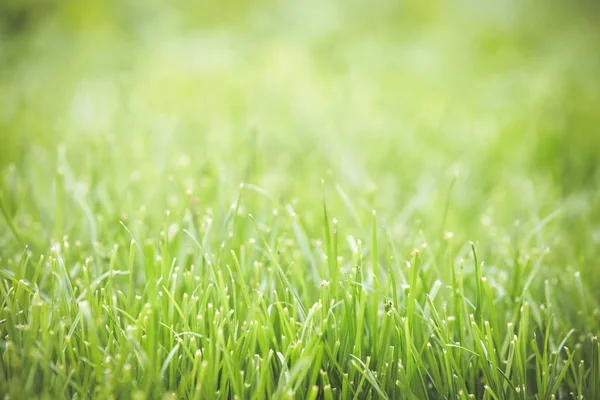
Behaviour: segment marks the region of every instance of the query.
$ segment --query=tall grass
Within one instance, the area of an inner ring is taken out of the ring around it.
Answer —
[[[542,10],[516,2],[440,5],[378,3],[368,8],[349,3],[245,4],[222,11],[197,3],[166,7],[151,2],[63,4],[49,2],[45,11],[10,10],[24,15],[23,25],[1,23],[0,91],[11,96],[0,96],[0,391],[3,398],[112,398],[507,399],[595,399],[600,397],[600,301],[597,294],[600,223],[598,113],[599,66],[593,5],[567,6],[555,1]]]

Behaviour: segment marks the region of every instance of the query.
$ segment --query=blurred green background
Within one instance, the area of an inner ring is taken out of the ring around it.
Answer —
[[[600,8],[594,1],[454,1],[450,2],[392,1],[241,1],[209,2],[4,0],[0,4],[0,160],[4,204],[25,242],[42,247],[68,233],[85,242],[110,242],[112,233],[122,230],[117,221],[136,217],[150,227],[160,227],[164,209],[184,204],[186,191],[193,190],[202,206],[217,208],[235,196],[240,181],[263,187],[279,204],[296,203],[310,232],[320,232],[321,178],[340,188],[356,209],[332,194],[330,200],[337,216],[350,233],[374,207],[380,212],[394,238],[410,247],[424,237],[434,241],[443,229],[454,231],[458,238],[478,240],[496,263],[513,256],[513,244],[498,245],[519,237],[523,246],[558,246],[556,262],[565,267],[583,268],[591,284],[600,280],[595,268],[600,240],[600,208],[598,156],[600,152]],[[71,207],[56,210],[58,184],[63,184]],[[258,213],[273,207],[262,199],[247,202],[248,211]],[[19,251],[4,225],[2,248]]]

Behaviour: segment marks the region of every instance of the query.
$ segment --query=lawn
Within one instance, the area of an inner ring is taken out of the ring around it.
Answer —
[[[87,399],[600,399],[600,26],[600,8],[592,1],[478,1],[424,2],[292,1],[164,2],[140,0],[71,2],[10,0],[0,4],[0,399]]]

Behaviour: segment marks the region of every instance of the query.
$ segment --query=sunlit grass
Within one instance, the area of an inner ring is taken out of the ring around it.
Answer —
[[[594,399],[600,397],[599,298],[600,194],[596,154],[600,154],[599,65],[597,29],[586,21],[585,11],[554,4],[540,10],[519,4],[440,6],[378,4],[366,10],[355,4],[246,5],[224,11],[189,4],[190,9],[156,8],[148,1],[128,8],[117,3],[79,8],[75,3],[58,7],[17,33],[4,31],[0,83],[0,127],[0,394],[6,398],[219,398]]]

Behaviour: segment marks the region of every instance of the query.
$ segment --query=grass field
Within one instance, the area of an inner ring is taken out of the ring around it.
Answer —
[[[272,1],[182,2],[169,6],[152,1],[33,1],[0,4],[0,399],[214,399],[600,399],[600,26],[600,8],[593,2],[456,1],[452,2],[276,2]]]

